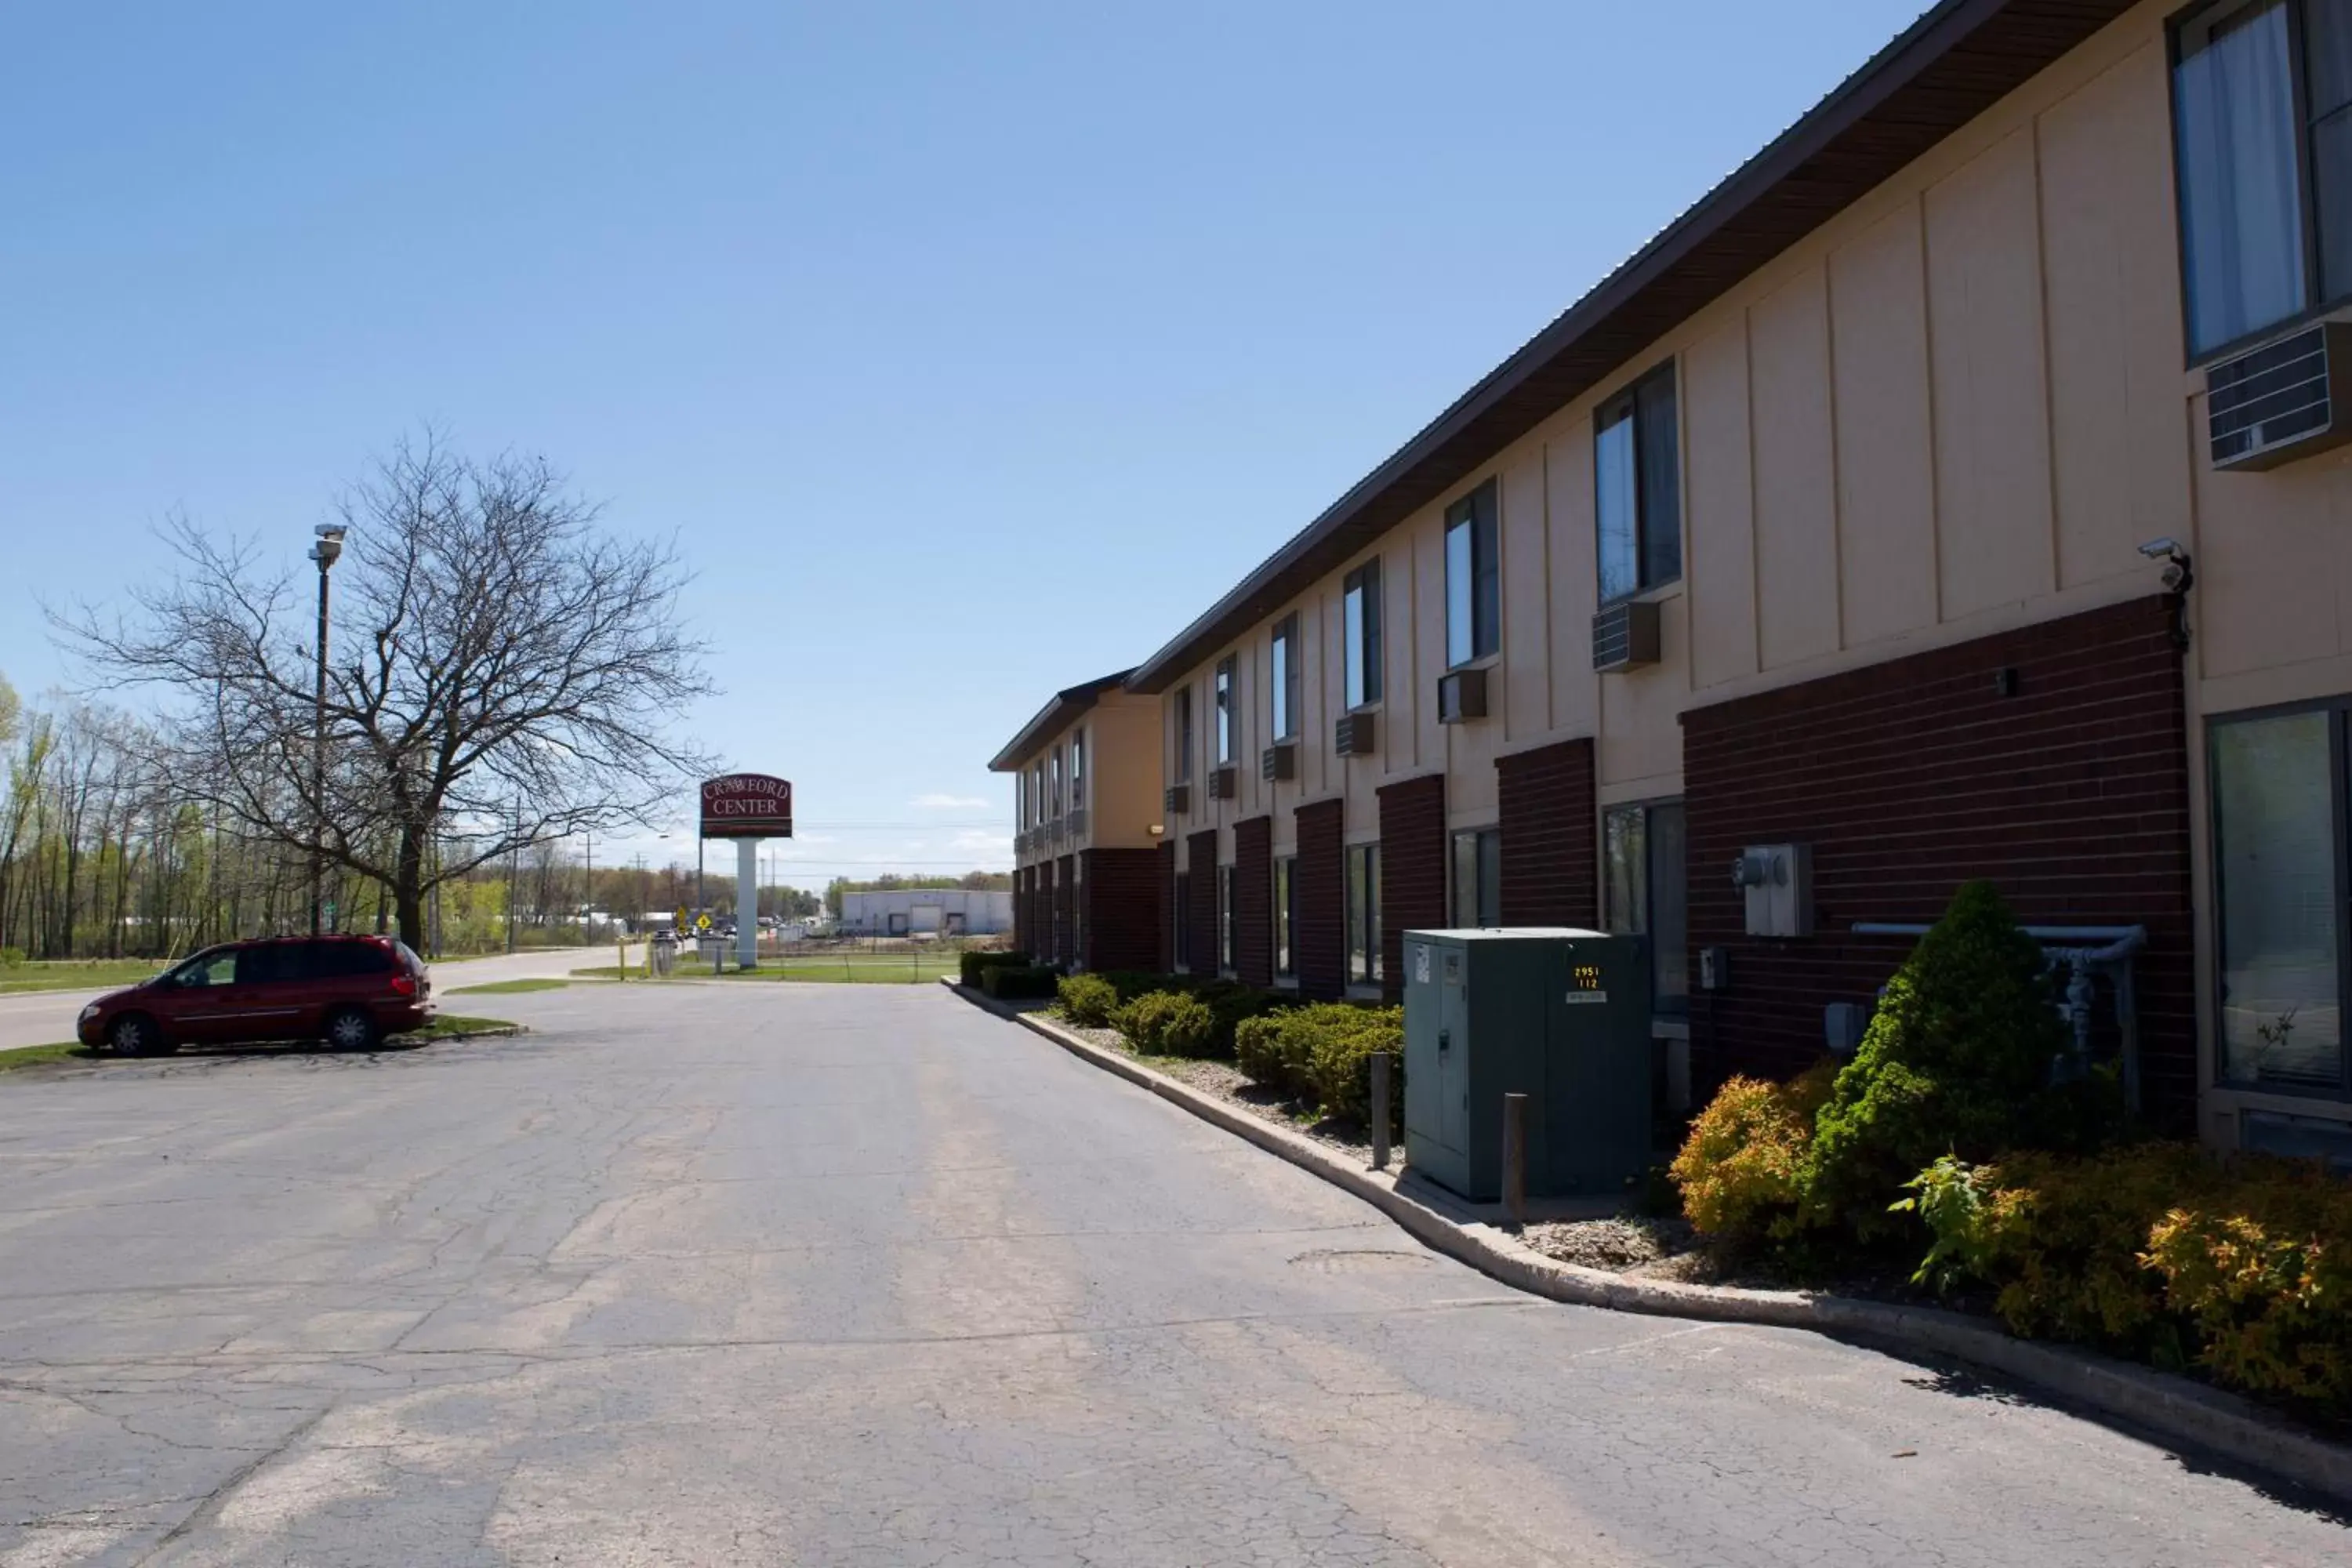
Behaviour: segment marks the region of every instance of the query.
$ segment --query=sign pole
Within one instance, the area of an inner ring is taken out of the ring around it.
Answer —
[[[736,839],[738,856],[736,916],[738,967],[746,971],[757,968],[758,910],[758,855],[761,840],[748,837]]]

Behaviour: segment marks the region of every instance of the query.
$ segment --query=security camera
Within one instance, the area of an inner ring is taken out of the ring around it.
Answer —
[[[2150,541],[2138,546],[2138,552],[2147,559],[2156,560],[2178,557],[2184,553],[2178,542],[2169,536]]]

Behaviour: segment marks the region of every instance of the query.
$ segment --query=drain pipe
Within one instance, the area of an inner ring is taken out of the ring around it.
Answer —
[[[2070,970],[2065,1007],[2074,1036],[2074,1056],[2077,1065],[2088,1063],[2090,1052],[2092,969],[2111,966],[2116,988],[2116,1009],[2120,1037],[2124,1087],[2127,1109],[2137,1114],[2141,1105],[2139,1044],[2132,955],[2147,944],[2147,935],[2144,925],[2070,927],[2026,926],[2019,929],[2051,950],[2052,963],[2064,963]],[[1857,936],[1924,936],[1931,928],[1924,923],[1856,922],[1850,930]]]

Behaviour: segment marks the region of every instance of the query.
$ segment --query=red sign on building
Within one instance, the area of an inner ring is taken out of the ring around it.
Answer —
[[[701,786],[700,831],[704,837],[734,838],[792,837],[792,787],[789,781],[764,774],[737,773],[704,782]]]

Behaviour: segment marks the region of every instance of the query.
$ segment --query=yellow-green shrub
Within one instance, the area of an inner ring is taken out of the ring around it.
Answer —
[[[2189,1318],[2199,1346],[2199,1358],[2219,1382],[2256,1393],[2275,1394],[2335,1412],[2352,1411],[2352,1189],[2313,1166],[2263,1160],[2248,1165],[2231,1191],[2200,1206],[2169,1208],[2149,1231],[2144,1262],[2164,1279],[2168,1305]]]
[[[1281,1051],[1280,1026],[1287,1013],[1276,1012],[1244,1019],[1235,1026],[1235,1061],[1240,1070],[1256,1084],[1281,1093],[1292,1093]]]
[[[1111,1016],[1111,1023],[1136,1050],[1144,1054],[1191,1057],[1205,1055],[1213,1037],[1214,1021],[1208,1005],[1195,998],[1169,992],[1152,992],[1135,999]]]
[[[1102,1027],[1108,1025],[1111,1014],[1119,1005],[1117,990],[1110,982],[1096,974],[1080,974],[1062,978],[1058,984],[1058,1001],[1061,1012],[1073,1024],[1082,1027]]]
[[[1402,1006],[1370,1009],[1334,1004],[1292,1015],[1281,1035],[1286,1054],[1305,1044],[1305,1078],[1327,1115],[1359,1121],[1369,1120],[1370,1058],[1385,1052],[1392,1057],[1391,1100],[1392,1119],[1401,1114],[1403,1101],[1403,1026]]]
[[[1811,1141],[1814,1115],[1828,1094],[1833,1067],[1826,1062],[1786,1085],[1738,1076],[1726,1082],[1695,1121],[1686,1141],[1668,1169],[1682,1194],[1685,1215],[1700,1231],[1727,1237],[1759,1238],[1784,1226],[1799,1200],[1801,1175]]]

